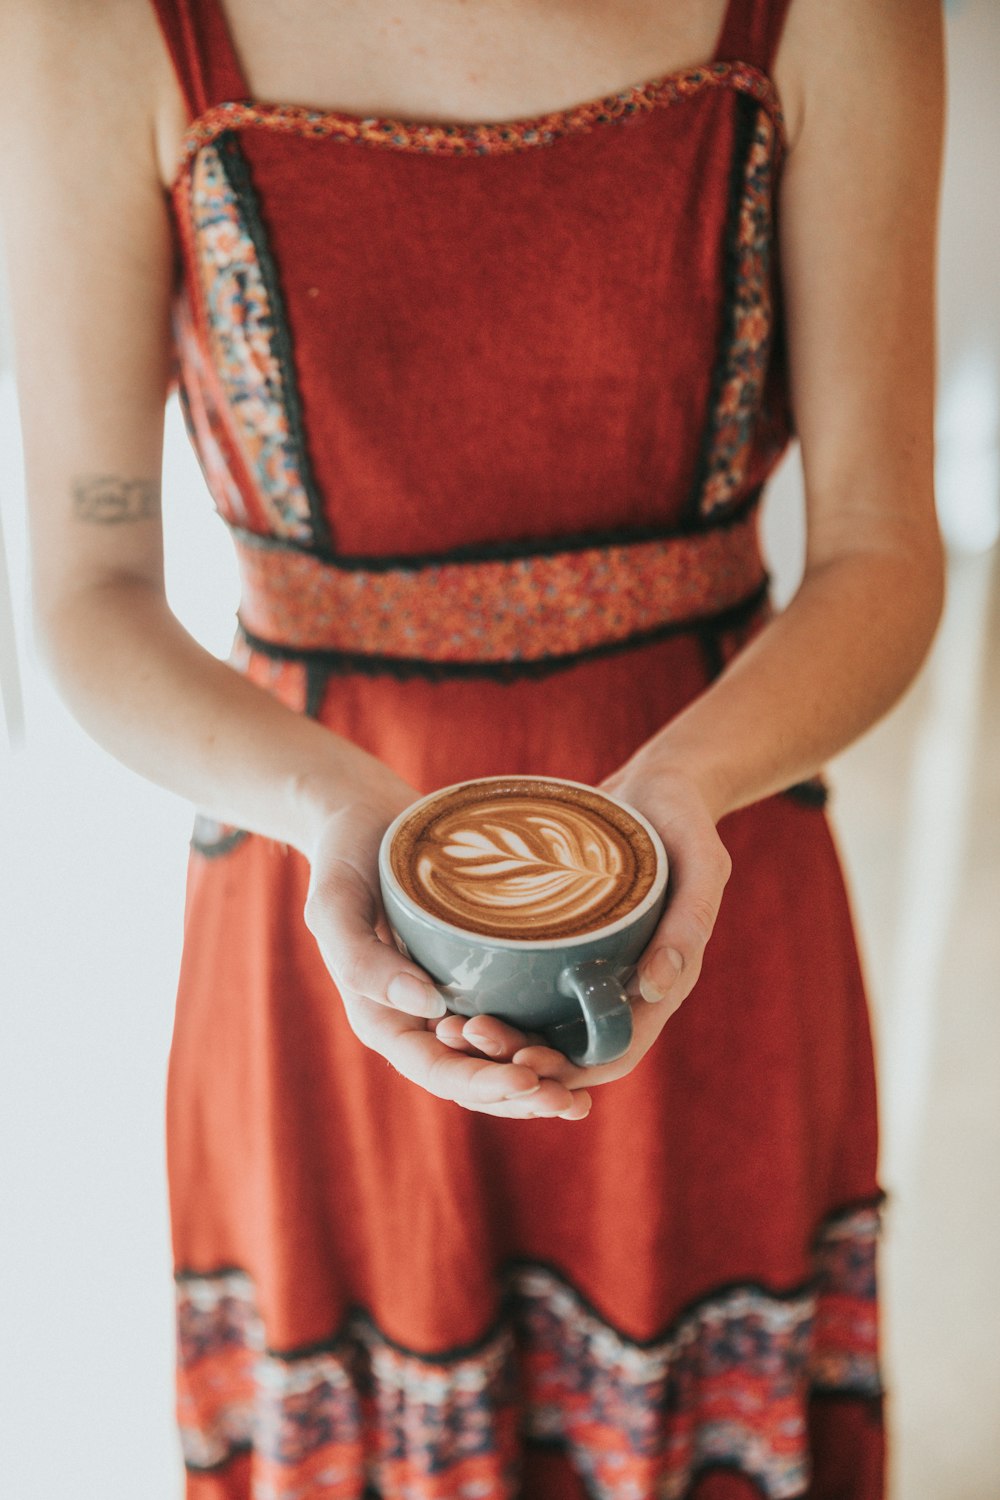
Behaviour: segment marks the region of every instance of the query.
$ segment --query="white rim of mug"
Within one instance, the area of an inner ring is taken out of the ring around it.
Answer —
[[[669,861],[660,836],[646,817],[629,803],[598,788],[573,780],[549,775],[524,773],[470,778],[438,789],[406,807],[385,830],[380,847],[378,864],[381,877],[413,916],[447,932],[487,946],[520,950],[569,948],[609,936],[632,925],[657,903],[665,890],[669,869]],[[581,789],[622,807],[642,826],[651,839],[658,861],[657,874],[649,891],[638,905],[611,923],[562,938],[514,939],[474,931],[446,921],[420,906],[403,888],[391,868],[389,850],[396,831],[419,806],[430,803],[464,787],[492,782],[512,782],[539,781]]]

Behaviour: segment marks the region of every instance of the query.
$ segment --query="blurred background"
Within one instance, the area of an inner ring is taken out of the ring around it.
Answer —
[[[883,1256],[884,1330],[893,1438],[892,1500],[996,1500],[1000,1495],[1000,1321],[995,1290],[1000,1251],[1000,452],[1000,205],[995,162],[1000,146],[1000,6],[993,0],[958,0],[949,7],[949,125],[941,233],[938,499],[951,563],[948,608],[931,658],[900,706],[831,767],[831,815],[847,868],[873,1004],[882,1092],[883,1183],[890,1194]],[[190,807],[120,767],[82,735],[39,670],[29,638],[23,486],[9,341],[0,295],[0,1085],[0,1320],[8,1353],[0,1368],[0,1420],[5,1492],[16,1500],[99,1494],[106,1500],[136,1500],[135,1474],[143,1474],[142,1500],[178,1500],[182,1480],[172,1417],[173,1309],[163,1152],[163,1096],[180,941]],[[169,593],[175,612],[211,651],[227,654],[238,594],[234,563],[173,405],[168,414],[165,482]],[[779,600],[794,592],[802,562],[802,482],[793,452],[769,490],[764,527]]]

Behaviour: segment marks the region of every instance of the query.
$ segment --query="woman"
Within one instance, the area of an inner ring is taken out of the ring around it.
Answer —
[[[168,1161],[178,1297],[179,1417],[191,1500],[207,1497],[744,1497],[881,1495],[883,1460],[874,1276],[878,1205],[873,1068],[863,986],[818,771],[891,706],[924,659],[941,608],[942,568],[932,497],[933,269],[942,108],[940,17],[934,0],[844,0],[682,0],[553,6],[427,0],[405,7],[285,0],[11,0],[4,39],[5,200],[31,503],[37,628],[58,683],[80,721],[120,759],[199,805],[168,1095]],[[521,771],[565,776],[613,791],[654,821],[671,857],[670,904],[637,972],[634,1047],[619,1063],[586,1071],[489,1017],[463,1023],[387,937],[374,867],[381,831],[419,793],[472,776]],[[199,649],[163,598],[158,484],[163,406],[174,361],[189,427],[243,570],[241,626],[229,666]],[[788,609],[772,618],[755,534],[756,502],[794,426],[802,445],[809,511],[806,577]]]

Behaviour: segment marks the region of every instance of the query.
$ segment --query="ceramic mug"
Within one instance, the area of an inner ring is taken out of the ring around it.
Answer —
[[[396,832],[419,804],[410,804],[385,831],[379,850],[379,873],[383,902],[390,927],[399,948],[433,978],[451,1011],[468,1017],[491,1014],[522,1030],[543,1033],[548,1044],[563,1052],[577,1065],[586,1067],[611,1062],[626,1053],[632,1041],[632,1010],[624,989],[658,922],[665,903],[668,871],[667,856],[657,832],[645,817],[624,801],[597,793],[625,808],[647,833],[656,852],[657,866],[652,886],[638,904],[618,920],[584,934],[556,939],[517,939],[480,934],[455,926],[425,910],[406,893],[391,869],[390,851]],[[592,796],[596,789],[562,777],[523,778],[582,788]],[[428,802],[448,792],[478,783],[466,782],[439,789],[420,801]],[[519,780],[516,776],[478,778],[483,783]]]

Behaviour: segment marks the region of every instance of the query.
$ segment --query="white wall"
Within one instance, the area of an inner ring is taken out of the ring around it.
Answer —
[[[7,536],[23,678],[26,730],[20,750],[0,754],[0,1151],[0,1320],[5,1354],[0,1365],[0,1491],[22,1500],[103,1494],[110,1500],[177,1500],[180,1464],[172,1419],[172,1287],[163,1160],[163,1089],[179,951],[189,806],[123,769],[90,741],[68,715],[35,662],[26,627],[25,546],[13,389],[9,375],[0,377],[0,513]],[[173,407],[168,421],[169,553],[172,599],[205,643],[223,655],[232,629],[237,584],[228,545],[202,491],[201,479]]]

